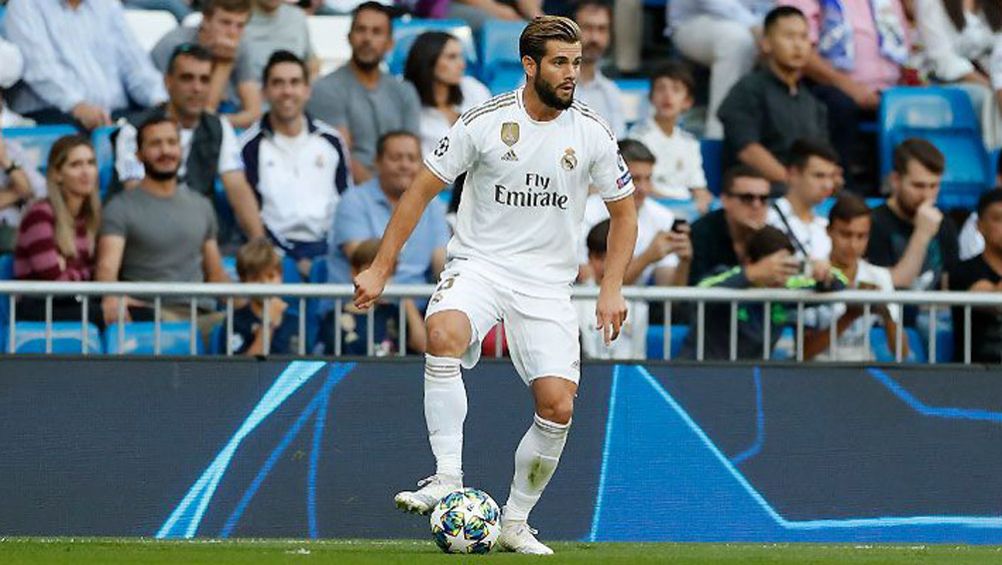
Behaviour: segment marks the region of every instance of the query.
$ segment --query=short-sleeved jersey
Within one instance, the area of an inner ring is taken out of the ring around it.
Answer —
[[[452,183],[463,171],[467,173],[454,235],[448,246],[449,261],[462,260],[492,280],[500,278],[518,283],[520,292],[534,296],[559,296],[567,294],[577,274],[579,240],[589,185],[595,185],[604,201],[615,201],[632,195],[634,188],[627,166],[618,152],[617,141],[605,121],[578,100],[552,120],[541,122],[531,119],[523,105],[522,88],[491,99],[463,114],[425,159],[426,166],[445,183]]]

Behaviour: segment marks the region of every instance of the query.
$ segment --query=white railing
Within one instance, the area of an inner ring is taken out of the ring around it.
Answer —
[[[738,304],[760,304],[767,314],[774,303],[795,304],[797,309],[795,359],[804,360],[804,309],[816,305],[842,303],[863,305],[864,327],[870,328],[872,306],[876,305],[923,306],[929,310],[928,357],[930,363],[936,363],[937,313],[953,306],[963,307],[963,325],[953,331],[964,331],[964,364],[971,362],[971,308],[985,307],[1002,308],[1002,294],[986,293],[897,291],[888,293],[873,291],[845,291],[833,293],[771,289],[736,289],[677,287],[631,287],[623,289],[625,298],[662,305],[666,329],[672,325],[673,312],[681,306],[690,307],[695,303],[696,360],[704,360],[705,308],[707,303],[730,303],[730,360],[737,360],[738,322]],[[286,284],[94,283],[0,281],[0,300],[6,300],[8,308],[8,353],[14,353],[17,328],[17,296],[46,297],[46,352],[51,352],[52,297],[82,297],[82,354],[87,352],[89,308],[100,307],[99,298],[106,296],[131,297],[152,300],[154,312],[155,348],[160,344],[159,330],[164,299],[186,299],[190,306],[190,354],[197,351],[197,299],[211,298],[225,300],[227,356],[233,353],[229,350],[234,301],[256,297],[285,297],[298,301],[299,355],[305,355],[307,301],[313,299],[330,300],[336,312],[354,295],[351,285],[317,284]],[[395,285],[387,288],[384,296],[389,299],[428,298],[434,291],[434,285]],[[764,315],[762,360],[771,358],[772,338],[771,316]],[[592,287],[575,287],[572,294],[575,300],[596,299],[599,289]],[[119,351],[124,339],[125,301],[120,299],[117,319]],[[406,350],[406,315],[400,308],[399,352],[402,356]],[[334,316],[334,355],[341,355],[340,316]],[[373,354],[374,318],[370,309],[367,325],[367,352]],[[903,330],[896,333],[895,358],[899,363],[903,360]],[[672,359],[670,332],[665,331],[663,359]],[[830,340],[829,354],[837,359],[836,340]],[[270,351],[270,332],[264,332],[264,351]],[[265,309],[261,325],[269,327],[269,312]],[[832,316],[829,330],[835,334],[836,318]],[[495,347],[496,354],[500,357],[501,347]]]

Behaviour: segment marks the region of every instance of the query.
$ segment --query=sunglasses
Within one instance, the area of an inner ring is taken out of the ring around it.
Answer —
[[[735,193],[728,196],[738,199],[743,205],[751,205],[757,202],[763,205],[767,205],[771,198],[769,195],[763,195],[748,193]]]

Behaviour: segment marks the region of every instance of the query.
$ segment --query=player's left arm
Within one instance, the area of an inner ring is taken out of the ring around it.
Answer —
[[[602,330],[604,340],[607,344],[616,339],[625,320],[627,310],[626,303],[622,295],[622,286],[627,267],[632,257],[637,235],[637,213],[633,198],[626,197],[606,202],[610,217],[610,228],[608,237],[605,270],[602,280],[596,311],[598,329]]]

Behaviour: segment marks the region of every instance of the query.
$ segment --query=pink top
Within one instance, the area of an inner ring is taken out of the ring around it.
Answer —
[[[872,11],[871,0],[842,0],[853,31],[853,39],[855,46],[855,59],[854,70],[849,73],[854,80],[877,90],[882,90],[898,84],[901,74],[901,68],[893,61],[881,55],[879,39]],[[778,4],[796,7],[806,14],[809,24],[811,40],[816,44],[818,40],[821,18],[820,3],[816,0],[779,0]],[[894,1],[893,6],[902,22],[906,21],[903,7],[899,1]]]
[[[77,258],[62,258],[55,241],[55,222],[53,210],[48,200],[44,199],[34,203],[22,218],[16,243],[14,269],[16,279],[30,280],[88,281],[92,279],[93,258],[91,241],[87,234],[85,225],[82,219],[77,219],[76,232]]]

